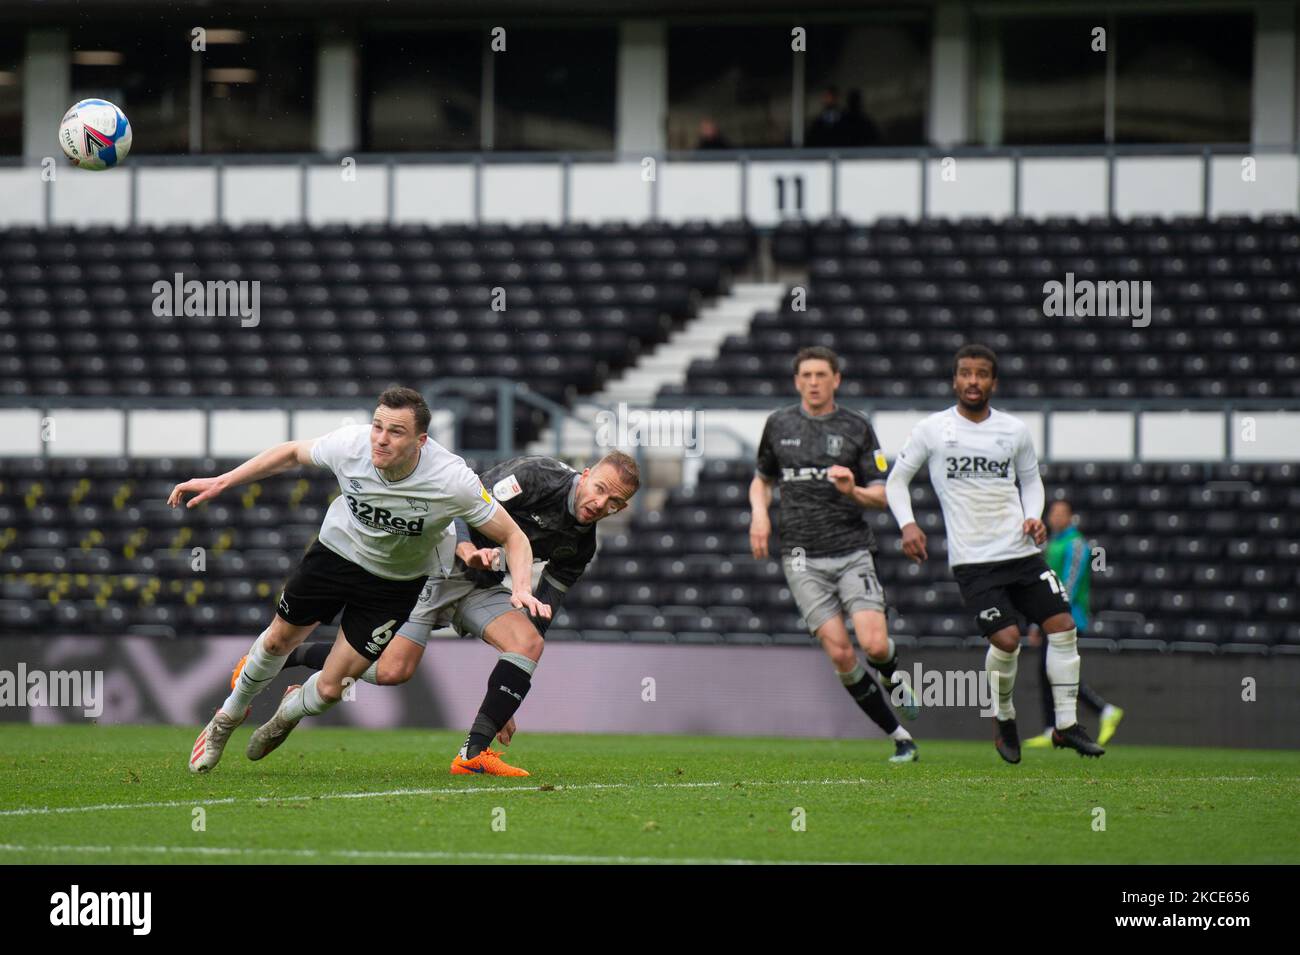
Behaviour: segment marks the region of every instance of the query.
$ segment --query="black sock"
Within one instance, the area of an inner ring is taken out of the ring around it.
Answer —
[[[503,658],[498,660],[489,678],[487,693],[472,726],[466,741],[466,759],[472,759],[489,746],[497,733],[504,727],[521,705],[531,686],[531,675],[517,664]]]
[[[1041,702],[1044,715],[1044,729],[1053,729],[1055,725],[1055,705],[1050,681],[1046,669],[1046,664],[1048,645],[1044,637],[1040,655],[1039,680]]]
[[[868,657],[868,661],[877,671],[884,678],[886,683],[892,684],[897,665],[897,652],[895,647],[889,658],[883,662],[879,662]]]
[[[1084,703],[1091,709],[1099,715],[1106,705],[1106,701],[1086,684],[1081,681],[1078,687],[1078,700]]]
[[[846,689],[867,716],[888,735],[899,727],[899,723],[878,683],[864,668],[858,667],[862,675],[858,681],[850,685],[846,685]]]
[[[326,641],[303,643],[290,652],[283,667],[305,666],[315,670],[321,670],[332,649],[332,644]]]

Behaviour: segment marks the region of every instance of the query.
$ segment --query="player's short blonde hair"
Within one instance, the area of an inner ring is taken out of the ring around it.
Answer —
[[[596,463],[595,467],[606,465],[614,469],[620,482],[628,486],[634,494],[639,489],[640,481],[640,472],[639,467],[635,459],[626,453],[616,450],[607,454]]]

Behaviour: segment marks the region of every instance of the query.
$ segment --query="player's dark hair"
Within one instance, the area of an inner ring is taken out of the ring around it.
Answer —
[[[995,380],[998,376],[998,361],[995,353],[989,347],[976,343],[963,345],[956,353],[954,359],[953,372],[955,377],[960,361],[964,358],[975,359],[983,359],[990,362],[992,369],[992,375]]]
[[[598,461],[595,466],[607,465],[613,468],[616,472],[620,481],[630,487],[633,493],[640,488],[640,472],[639,467],[635,459],[626,453],[616,450],[607,454]]]
[[[806,360],[824,360],[828,362],[833,374],[838,374],[840,370],[840,358],[831,348],[823,346],[808,346],[799,350],[793,361],[793,371],[795,375],[799,374],[801,363]]]
[[[431,419],[431,411],[422,395],[417,391],[408,387],[398,386],[392,386],[385,390],[378,398],[378,404],[387,408],[396,409],[410,408],[413,412],[417,428],[419,433],[427,433]]]

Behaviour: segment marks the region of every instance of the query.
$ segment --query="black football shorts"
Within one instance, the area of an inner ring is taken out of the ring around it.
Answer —
[[[317,541],[304,556],[284,587],[277,612],[282,619],[295,626],[305,626],[316,622],[329,623],[342,611],[340,626],[349,644],[359,653],[371,660],[376,660],[402,624],[407,620],[419,597],[427,578],[423,576],[407,580],[391,580],[379,577],[335,553]]]
[[[1071,607],[1062,584],[1039,554],[1004,561],[957,565],[952,568],[967,610],[973,614],[980,632],[985,638],[1009,626],[1018,624],[1020,616],[1041,627],[1044,621],[1058,614],[1071,615]]]

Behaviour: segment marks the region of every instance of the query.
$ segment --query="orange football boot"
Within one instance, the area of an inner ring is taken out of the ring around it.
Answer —
[[[249,656],[246,653],[238,662],[233,670],[230,683],[230,687],[232,691],[236,688],[237,681],[241,672],[246,664]]]
[[[511,766],[504,762],[500,753],[490,748],[486,748],[472,759],[467,759],[458,753],[450,767],[450,773],[454,775],[462,775],[479,774],[510,777],[526,777],[530,775],[526,770]]]

